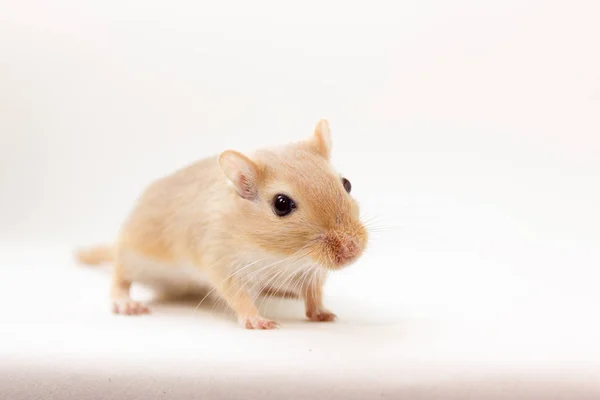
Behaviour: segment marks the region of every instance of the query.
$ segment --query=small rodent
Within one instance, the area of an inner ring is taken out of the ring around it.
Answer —
[[[113,261],[111,300],[113,313],[135,315],[149,312],[148,307],[130,298],[130,286],[134,281],[169,293],[180,293],[207,286],[221,297],[234,311],[241,325],[249,329],[271,329],[277,327],[277,323],[261,316],[254,303],[256,296],[266,293],[303,298],[307,317],[314,321],[334,321],[336,316],[324,307],[322,300],[323,287],[328,271],[339,269],[352,263],[362,254],[367,243],[367,232],[359,217],[359,206],[351,195],[351,182],[336,173],[330,163],[331,137],[328,121],[321,119],[309,139],[277,149],[261,150],[247,156],[230,149],[217,156],[201,160],[151,184],[142,195],[122,228],[115,246],[102,246],[78,251],[77,258],[86,265]]]

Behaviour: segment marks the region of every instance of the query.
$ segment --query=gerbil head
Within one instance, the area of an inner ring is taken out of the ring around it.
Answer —
[[[338,269],[350,264],[362,254],[367,242],[367,232],[359,218],[359,208],[351,193],[350,181],[335,172],[330,163],[332,142],[327,120],[320,120],[309,140],[290,145],[277,150],[265,150],[256,152],[251,158],[232,150],[224,151],[219,158],[219,164],[233,187],[232,192],[236,196],[235,224],[236,230],[253,244],[270,253],[293,258],[306,258],[329,269]]]

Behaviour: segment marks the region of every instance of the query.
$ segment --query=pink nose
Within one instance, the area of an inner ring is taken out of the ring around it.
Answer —
[[[338,250],[339,256],[344,259],[351,259],[357,256],[359,252],[359,246],[356,240],[350,239],[341,243]]]
[[[343,265],[356,258],[360,254],[361,250],[360,244],[356,238],[348,235],[342,234],[330,233],[325,236],[324,240],[331,252],[335,263],[339,265]]]

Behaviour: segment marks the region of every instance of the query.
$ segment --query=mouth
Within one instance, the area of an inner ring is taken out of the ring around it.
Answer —
[[[349,257],[339,256],[339,255],[334,257],[333,262],[333,264],[328,268],[335,270],[341,269],[349,266],[355,262],[358,258],[358,256],[354,257]]]

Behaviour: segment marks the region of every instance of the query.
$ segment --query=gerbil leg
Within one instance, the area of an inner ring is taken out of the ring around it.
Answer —
[[[215,289],[226,302],[235,312],[239,323],[244,327],[248,329],[273,329],[278,327],[277,322],[261,317],[250,295],[244,287],[234,279],[218,276],[219,274],[213,274],[213,279]]]
[[[306,316],[312,321],[328,322],[336,320],[336,315],[328,310],[323,305],[323,286],[325,282],[325,274],[317,270],[311,278],[307,279],[306,283],[302,288],[302,295],[304,299],[306,312]]]
[[[122,265],[118,261],[114,267],[111,290],[110,294],[113,312],[117,314],[132,315],[139,315],[149,313],[149,308],[142,303],[132,300],[130,296],[130,292],[131,282],[122,278]]]

